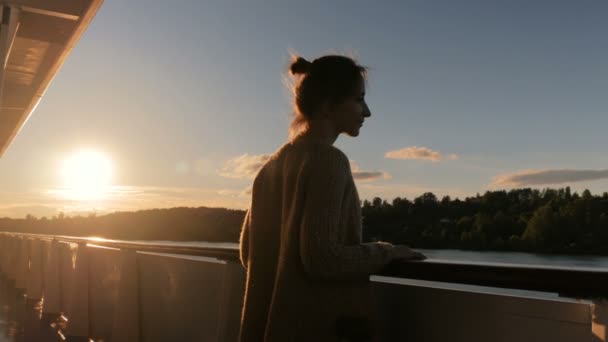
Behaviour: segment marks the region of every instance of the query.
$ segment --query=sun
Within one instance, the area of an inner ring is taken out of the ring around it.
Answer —
[[[71,199],[80,200],[87,200],[103,198],[110,188],[112,173],[112,164],[109,158],[100,152],[92,150],[82,150],[65,159],[62,166],[61,173],[63,177],[65,189],[65,195]]]

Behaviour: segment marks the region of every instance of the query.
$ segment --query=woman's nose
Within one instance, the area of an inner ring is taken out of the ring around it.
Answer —
[[[371,116],[371,112],[366,102],[364,105],[364,107],[363,116],[366,117],[366,118]]]

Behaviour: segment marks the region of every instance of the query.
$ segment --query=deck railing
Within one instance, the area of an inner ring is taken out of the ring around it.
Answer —
[[[38,340],[52,339],[57,333],[69,340],[138,341],[237,341],[245,273],[239,262],[237,249],[220,244],[201,247],[185,243],[120,241],[103,239],[3,232],[0,236],[0,267],[4,300],[14,300],[8,306],[25,306],[21,319],[43,328],[36,332]],[[394,262],[382,273],[372,277],[385,336],[389,340],[405,338],[426,341],[442,341],[444,334],[454,341],[480,341],[497,336],[505,341],[521,340],[522,336],[542,336],[541,340],[579,340],[607,341],[607,327],[608,270],[481,263],[458,263],[433,259],[420,262]],[[479,290],[478,286],[555,293],[560,295],[550,299]],[[466,329],[461,327],[472,319],[483,325]],[[512,331],[511,324],[530,324],[523,330]],[[4,320],[14,320],[19,309],[13,308]],[[443,327],[444,333],[429,330],[437,325]],[[418,314],[429,310],[432,316],[423,318]],[[473,286],[453,288],[450,284],[462,284]],[[510,331],[511,335],[495,331],[498,329]],[[27,331],[17,329],[17,333],[28,335]]]

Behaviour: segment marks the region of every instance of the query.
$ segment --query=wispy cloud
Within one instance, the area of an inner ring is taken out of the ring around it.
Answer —
[[[12,193],[0,191],[0,217],[24,217],[27,213],[40,217],[45,216],[49,217],[61,212],[71,215],[85,215],[91,213],[103,214],[118,211],[132,211],[155,208],[188,207],[196,207],[203,206],[210,207],[243,208],[247,207],[250,196],[246,194],[247,189],[229,189],[186,187],[123,186],[112,186],[102,197],[92,200],[76,200],[65,197],[64,189],[58,188],[33,190],[23,193]]]
[[[252,187],[248,186],[247,188],[241,189],[240,190],[236,189],[237,190],[229,189],[223,189],[219,191],[218,190],[218,194],[222,196],[235,197],[248,197],[251,195],[252,191]]]
[[[511,187],[539,185],[559,184],[599,180],[608,178],[608,170],[584,170],[562,169],[546,169],[544,170],[523,170],[508,174],[504,174],[494,177],[491,186],[498,187]]]
[[[371,181],[379,179],[389,179],[393,177],[389,173],[380,171],[362,171],[358,165],[355,161],[351,160],[350,164],[353,177],[355,180],[364,181]]]
[[[5,191],[0,190],[0,217],[19,217],[21,218],[28,214],[34,214],[42,216],[51,216],[57,214],[57,209],[49,202],[48,197],[39,190],[19,192]]]
[[[271,156],[268,154],[252,155],[244,154],[242,155],[231,159],[225,162],[224,167],[219,172],[220,175],[225,177],[237,179],[249,179],[253,178],[264,164]]]
[[[385,179],[389,179],[390,177],[391,176],[386,173],[377,171],[356,171],[358,172],[353,172],[353,178],[356,180],[369,181],[376,180],[381,178]]]
[[[408,160],[412,159],[416,160],[427,160],[437,162],[445,158],[441,152],[430,149],[431,148],[423,147],[413,146],[391,151],[385,153],[385,158],[394,159],[399,159]],[[459,155],[455,154],[451,154],[446,157],[451,160],[455,160],[459,159]]]

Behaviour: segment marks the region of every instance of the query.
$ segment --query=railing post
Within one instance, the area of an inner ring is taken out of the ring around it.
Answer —
[[[12,236],[7,236],[7,244],[8,250],[7,250],[6,271],[8,279],[12,287],[14,284],[16,273],[16,264],[18,261],[18,241],[16,237]]]
[[[117,342],[136,342],[140,340],[139,284],[139,276],[136,251],[128,249],[121,249],[121,271],[118,295],[118,299],[115,306],[114,319],[112,330],[112,341]]]
[[[37,300],[41,300],[43,296],[43,264],[42,241],[37,239],[33,239],[29,241],[30,249],[29,270],[26,284],[27,292],[26,292],[28,299]]]
[[[67,336],[66,341],[88,341],[89,331],[90,331],[89,316],[89,270],[88,249],[85,241],[78,244],[76,260],[76,265],[74,281],[73,294],[68,320]]]
[[[9,280],[6,267],[7,267],[7,259],[9,255],[9,247],[6,242],[7,236],[4,234],[0,234],[0,301],[5,302],[6,291],[9,287]]]
[[[54,320],[61,312],[61,289],[60,274],[61,274],[59,254],[59,242],[56,240],[52,240],[48,247],[46,260],[44,270],[44,296],[43,315],[52,315]]]
[[[42,274],[43,278],[43,302],[41,320],[41,331],[49,336],[57,337],[57,331],[61,327],[58,325],[61,314],[61,288],[60,275],[61,277],[59,258],[59,242],[54,239],[51,241],[42,241],[44,248],[42,249],[43,255],[43,270]]]
[[[8,278],[8,267],[10,255],[10,245],[8,242],[9,237],[5,234],[1,234],[0,237],[0,249],[3,253],[0,253],[0,271],[3,277]]]
[[[17,257],[16,271],[15,280],[15,288],[25,293],[27,286],[27,279],[29,271],[29,240],[25,238],[18,238],[18,243],[16,244],[18,252]]]
[[[594,342],[608,342],[608,299],[598,299],[593,302],[592,307],[592,331]]]

